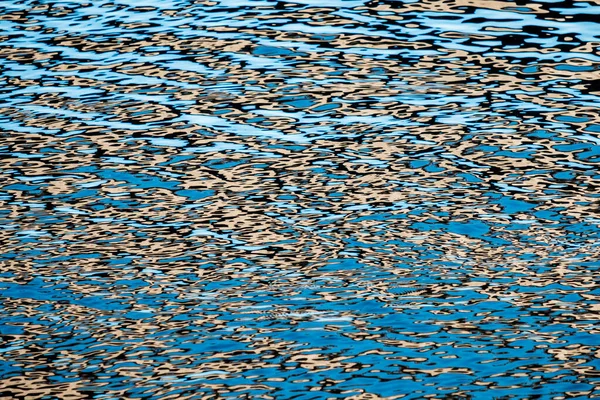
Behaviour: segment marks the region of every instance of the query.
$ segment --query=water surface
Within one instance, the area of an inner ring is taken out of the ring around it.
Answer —
[[[599,225],[600,85],[600,3],[593,1],[527,3],[520,1],[259,1],[35,1],[0,1],[0,394],[3,398],[138,399],[374,399],[378,398],[579,399],[600,398],[598,247]]]

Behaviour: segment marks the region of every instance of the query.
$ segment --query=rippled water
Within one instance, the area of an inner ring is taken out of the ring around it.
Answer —
[[[75,1],[0,1],[0,178],[0,398],[195,399],[225,398],[296,399],[600,398],[599,174],[600,136],[600,2],[416,1],[160,1]]]

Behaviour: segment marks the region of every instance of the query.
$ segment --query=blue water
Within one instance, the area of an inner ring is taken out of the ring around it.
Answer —
[[[577,399],[600,398],[599,332],[599,193],[600,6],[594,2],[412,1],[178,1],[151,2],[136,0],[51,2],[25,0],[0,2],[0,393],[2,399],[241,399]]]

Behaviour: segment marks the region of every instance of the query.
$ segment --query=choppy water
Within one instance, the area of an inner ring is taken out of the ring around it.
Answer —
[[[287,399],[600,398],[599,188],[600,122],[600,2],[414,1],[145,1],[0,1],[0,114],[0,226],[0,398],[123,399]]]

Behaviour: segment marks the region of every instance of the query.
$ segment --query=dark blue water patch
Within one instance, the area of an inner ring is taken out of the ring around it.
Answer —
[[[139,311],[131,311],[124,314],[124,317],[129,319],[140,320],[152,319],[154,316],[152,313]]]
[[[511,197],[503,196],[496,201],[490,202],[493,204],[497,204],[501,205],[505,213],[514,214],[522,212],[528,212],[536,207],[536,205],[528,202],[523,201],[510,198]]]
[[[295,55],[295,52],[288,49],[278,47],[266,46],[258,46],[254,49],[253,54],[257,55],[276,56],[288,56]]]
[[[135,187],[144,188],[157,188],[172,189],[177,188],[178,182],[165,181],[152,175],[144,174],[132,174],[128,172],[112,170],[106,169],[107,170],[98,171],[97,175],[104,179],[111,179],[123,181],[133,184]]]
[[[585,131],[593,132],[596,133],[600,133],[600,125],[598,124],[592,124],[588,126],[586,126]]]
[[[216,192],[212,190],[179,190],[175,192],[175,194],[189,198],[191,200],[198,200],[213,196]]]
[[[530,74],[537,73],[539,71],[539,67],[535,66],[531,66],[533,67],[528,67],[523,69],[523,72],[526,73]]]
[[[410,163],[410,167],[413,168],[420,168],[425,166],[429,164],[429,161],[423,160],[418,160],[414,161],[411,161]]]
[[[529,136],[537,137],[542,138],[555,138],[556,134],[552,132],[545,130],[535,130],[534,132],[530,133],[529,132]]]
[[[592,71],[596,68],[593,66],[580,66],[564,64],[560,64],[555,67],[557,70],[561,70],[573,72],[590,71]]]
[[[1,360],[3,361],[0,361],[0,373],[9,378],[11,377],[15,377],[19,376],[20,367],[14,365],[17,363],[13,363],[8,361]]]
[[[15,184],[12,185],[8,185],[3,187],[4,190],[13,191],[26,191],[33,192],[33,194],[37,194],[41,192],[39,191],[40,187],[41,186],[37,185]]]
[[[577,150],[588,149],[589,149],[591,145],[590,144],[582,143],[573,143],[575,144],[557,145],[553,146],[558,150],[562,152],[572,152]]]
[[[98,190],[86,189],[82,190],[81,190],[76,193],[69,196],[67,197],[74,200],[77,199],[88,197],[94,197],[98,195]]]
[[[122,303],[99,296],[86,296],[79,299],[71,300],[73,304],[77,304],[94,309],[97,309],[107,311],[118,311],[123,310],[123,305]]]
[[[567,231],[572,232],[589,232],[594,229],[595,225],[590,223],[577,223],[566,226],[564,229]]]
[[[592,146],[590,150],[589,151],[581,152],[576,154],[576,158],[579,160],[584,160],[590,162],[596,163],[599,162],[598,156],[600,155],[600,146]]]
[[[301,98],[296,100],[290,101],[285,101],[283,98],[282,100],[285,104],[295,108],[303,109],[304,108],[308,108],[315,104],[315,102],[307,98]]]
[[[17,284],[9,282],[4,282],[0,284],[3,289],[3,296],[14,298],[27,298],[37,300],[64,300],[65,296],[68,292],[61,293],[61,291],[56,291],[48,287],[49,285],[40,278],[35,278],[25,284]]]
[[[432,231],[446,231],[459,234],[463,234],[475,238],[489,239],[486,235],[490,230],[487,224],[481,221],[474,220],[467,222],[456,222],[450,221],[446,223],[440,223],[436,221],[417,223],[412,224],[412,228],[425,232]]]
[[[133,279],[127,280],[123,279],[125,280],[120,280],[116,281],[115,282],[116,285],[124,285],[131,288],[138,288],[145,287],[149,286],[149,283],[143,280],[137,279]]]
[[[425,171],[433,173],[445,171],[447,169],[437,166],[439,165],[434,164],[430,164],[424,168]]]
[[[21,335],[25,332],[23,326],[6,323],[2,323],[1,325],[0,323],[0,334],[3,335]]]
[[[575,175],[573,171],[559,171],[561,172],[557,172],[553,175],[556,179],[565,180],[570,180],[574,179]]]
[[[589,118],[585,117],[576,117],[570,116],[564,115],[566,116],[559,116],[556,118],[558,121],[569,122],[573,122],[577,123],[588,122],[589,120]]]
[[[327,111],[336,109],[340,107],[340,104],[336,103],[328,103],[330,104],[326,104],[313,108],[313,111],[321,112],[322,111]]]
[[[519,152],[509,151],[498,151],[494,152],[495,157],[496,156],[505,156],[511,158],[518,158],[516,159],[523,158],[528,159],[532,157],[535,153],[535,151],[523,151]]]

